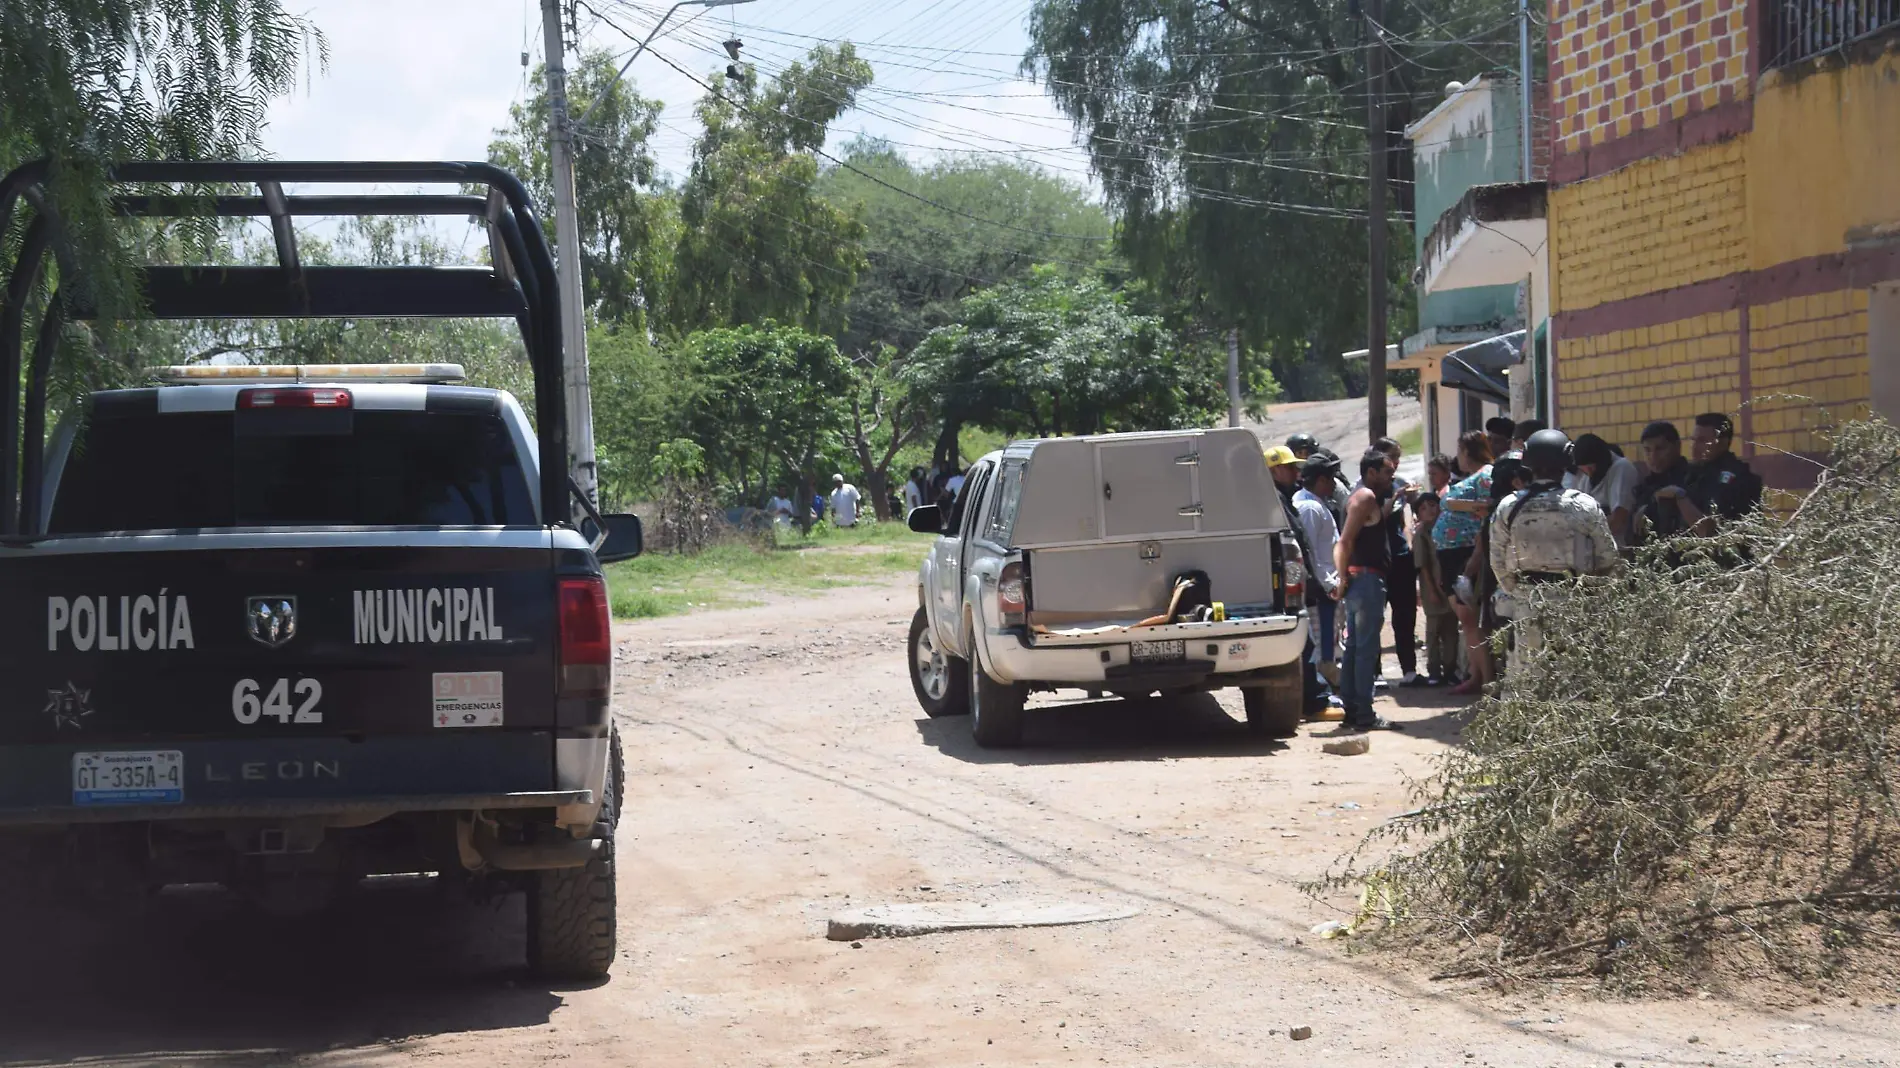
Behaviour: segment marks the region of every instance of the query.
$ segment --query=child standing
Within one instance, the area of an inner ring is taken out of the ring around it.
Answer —
[[[1431,536],[1431,531],[1440,514],[1440,500],[1436,493],[1424,492],[1413,501],[1414,524],[1411,541],[1420,590],[1419,601],[1425,615],[1424,636],[1427,653],[1427,685],[1449,684],[1455,680],[1459,650],[1459,624],[1454,614]]]

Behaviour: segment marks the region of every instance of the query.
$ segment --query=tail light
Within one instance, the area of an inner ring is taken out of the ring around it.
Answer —
[[[611,687],[612,642],[609,601],[604,580],[598,576],[561,578],[559,584],[560,697],[608,697]]]
[[[1007,626],[1025,625],[1029,601],[1029,581],[1023,562],[1017,561],[1005,565],[999,575],[997,585],[998,602],[1002,625]]]
[[[1281,536],[1282,556],[1282,582],[1285,598],[1285,611],[1290,614],[1296,614],[1303,604],[1306,569],[1303,553],[1297,539],[1289,536]]]
[[[240,409],[343,409],[352,407],[352,394],[347,388],[262,388],[241,390],[238,394],[236,406]]]

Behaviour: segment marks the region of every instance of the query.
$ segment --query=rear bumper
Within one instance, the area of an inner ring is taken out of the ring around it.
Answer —
[[[361,738],[265,735],[249,738],[119,740],[0,746],[0,824],[14,825],[307,817],[328,816],[363,822],[400,812],[585,807],[601,794],[589,784],[557,781],[554,731],[445,730],[435,734]],[[183,782],[175,798],[133,797],[125,803],[104,803],[76,794],[74,766],[79,753],[177,751]]]
[[[341,817],[364,822],[406,812],[483,811],[593,804],[594,795],[587,790],[482,794],[412,795],[328,799],[233,801],[204,804],[168,804],[109,806],[52,806],[0,809],[0,826],[60,826],[76,824],[159,821],[203,821]]]
[[[1042,634],[1031,639],[1017,631],[988,628],[981,646],[986,670],[999,681],[1020,683],[1099,684],[1104,690],[1154,677],[1173,685],[1243,685],[1249,675],[1299,662],[1306,642],[1307,621],[1304,616],[1272,617],[1155,627],[1090,636]],[[1139,665],[1132,660],[1131,646],[1135,641],[1152,642],[1176,640],[1185,642],[1186,660],[1170,665]]]

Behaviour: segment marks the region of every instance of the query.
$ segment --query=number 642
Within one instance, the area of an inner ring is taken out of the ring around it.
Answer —
[[[238,680],[232,691],[232,713],[238,723],[246,725],[256,724],[263,716],[273,717],[280,723],[322,723],[322,712],[315,710],[322,697],[322,685],[312,677],[293,680],[279,678],[270,684],[267,693],[259,681],[247,678]],[[293,710],[291,699],[293,692],[300,701]]]

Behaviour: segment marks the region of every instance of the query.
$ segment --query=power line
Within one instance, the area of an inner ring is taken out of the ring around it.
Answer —
[[[1108,237],[1090,235],[1066,234],[1026,228],[995,220],[940,203],[895,185],[825,151],[820,147],[813,150],[814,154],[895,192],[948,213],[1000,228],[1051,239],[1079,240],[1095,242],[1112,240]],[[663,52],[652,52],[677,73],[705,89],[710,94],[740,109],[756,114],[760,111],[748,101],[734,99],[678,64]],[[603,21],[618,32],[630,37],[625,30],[603,16]],[[582,0],[582,5],[594,10]],[[780,113],[777,117],[789,117]]]

